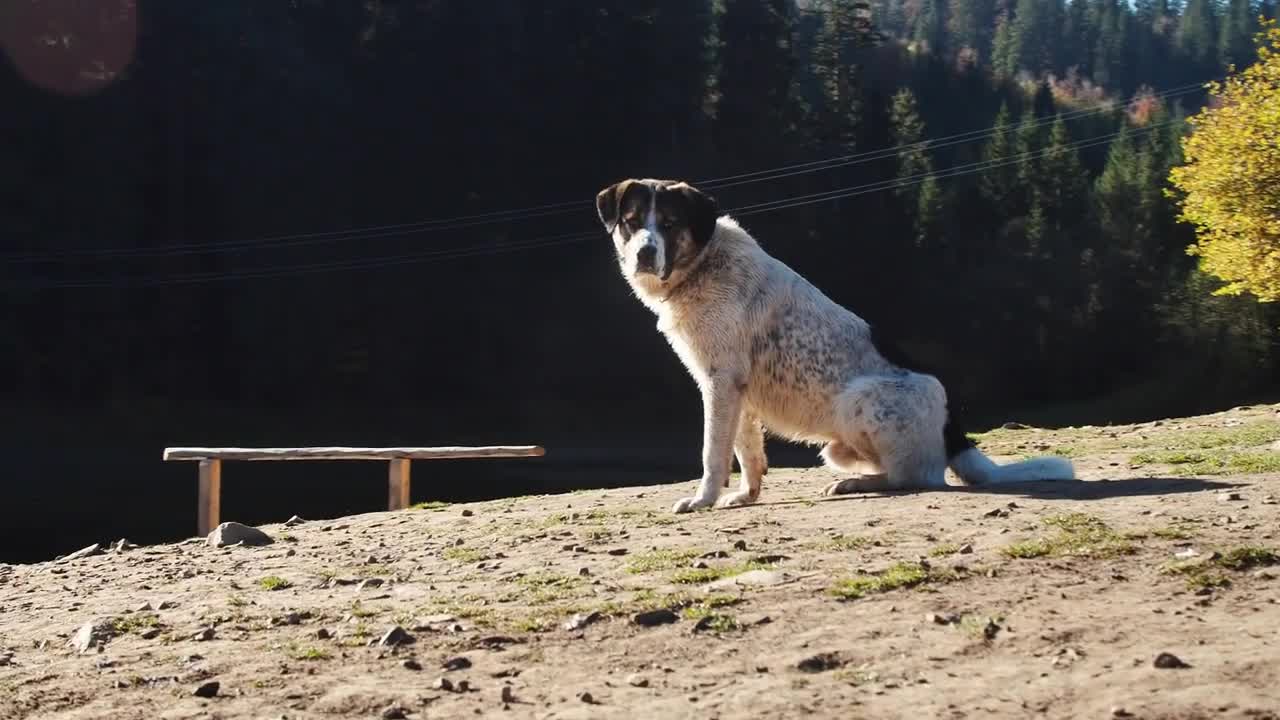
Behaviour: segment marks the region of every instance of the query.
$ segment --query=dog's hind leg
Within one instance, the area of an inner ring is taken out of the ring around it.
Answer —
[[[767,459],[764,447],[763,428],[759,419],[744,412],[739,424],[733,449],[742,473],[738,491],[725,496],[719,504],[723,507],[732,507],[752,504],[758,499],[761,488],[762,478],[767,472]]]
[[[945,396],[940,385],[933,377],[913,374],[906,377],[867,377],[851,383],[839,400],[837,415],[845,441],[828,447],[823,454],[829,463],[848,459],[848,450],[863,458],[873,458],[879,473],[840,481],[829,485],[824,494],[831,495],[857,492],[945,487],[946,460],[942,442],[942,425],[945,421]]]

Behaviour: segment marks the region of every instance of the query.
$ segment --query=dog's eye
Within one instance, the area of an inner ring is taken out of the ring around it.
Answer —
[[[630,230],[634,231],[639,229],[641,225],[641,222],[639,218],[635,216],[631,216],[625,220],[627,226]]]
[[[659,226],[662,230],[666,231],[672,229],[675,225],[675,221],[669,218],[662,221]]]

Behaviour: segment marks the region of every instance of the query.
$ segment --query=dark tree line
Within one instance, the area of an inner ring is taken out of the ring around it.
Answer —
[[[97,432],[145,439],[148,460],[166,443],[525,442],[615,448],[661,445],[696,446],[699,406],[686,377],[618,276],[590,204],[597,189],[626,175],[719,178],[810,162],[805,168],[713,190],[726,209],[900,178],[900,185],[750,215],[743,221],[776,254],[847,306],[890,328],[921,362],[946,370],[953,393],[979,421],[1002,419],[1015,408],[1098,423],[1132,414],[1181,411],[1265,391],[1276,383],[1277,313],[1243,299],[1216,298],[1183,250],[1190,238],[1163,191],[1187,114],[1204,99],[1192,86],[1250,59],[1257,15],[1275,13],[1274,2],[1135,0],[660,0],[424,2],[25,0],[0,9],[4,113],[0,113],[0,377],[16,445]],[[387,226],[564,202],[577,205],[427,228]],[[986,127],[1002,132],[934,146],[919,143]],[[870,162],[817,162],[901,146]],[[535,247],[500,253],[492,247],[531,242]],[[309,234],[380,227],[345,237]]]

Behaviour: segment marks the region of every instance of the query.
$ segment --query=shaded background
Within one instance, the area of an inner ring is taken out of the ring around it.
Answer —
[[[602,186],[628,176],[680,177],[705,182],[727,210],[772,202],[742,220],[765,246],[841,303],[889,329],[922,362],[939,370],[974,431],[1002,421],[1101,424],[1210,409],[1271,396],[1277,385],[1277,312],[1248,298],[1216,298],[1183,250],[1193,237],[1161,190],[1188,115],[1205,100],[1194,86],[1249,58],[1257,13],[1275,15],[1274,3],[1243,0],[881,0],[864,3],[781,0],[404,0],[220,0],[13,0],[0,5],[0,479],[0,561],[31,561],[120,536],[143,542],[183,537],[194,531],[195,467],[159,461],[166,445],[545,444],[541,460],[416,462],[414,500],[455,500],[689,479],[698,476],[701,410],[693,384],[619,276],[591,200]],[[381,509],[386,501],[383,464],[357,463],[226,464],[223,517],[252,523]],[[772,462],[814,464],[816,451],[776,446]],[[972,134],[925,149],[911,143],[997,127],[1008,134]],[[790,204],[785,199],[854,188]]]

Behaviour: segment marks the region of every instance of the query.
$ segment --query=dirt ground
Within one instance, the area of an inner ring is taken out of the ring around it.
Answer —
[[[1008,487],[820,498],[832,475],[820,469],[770,469],[759,506],[675,516],[669,509],[694,483],[512,499],[265,526],[272,545],[213,548],[199,539],[24,566],[0,566],[0,718],[649,718],[793,718],[807,716],[889,718],[1280,718],[1280,546],[1280,408],[1257,406],[1202,417],[1123,427],[997,430],[979,438],[983,448],[1003,459],[1051,451],[1073,457],[1084,480]],[[82,653],[69,645],[78,635],[93,645]]]

